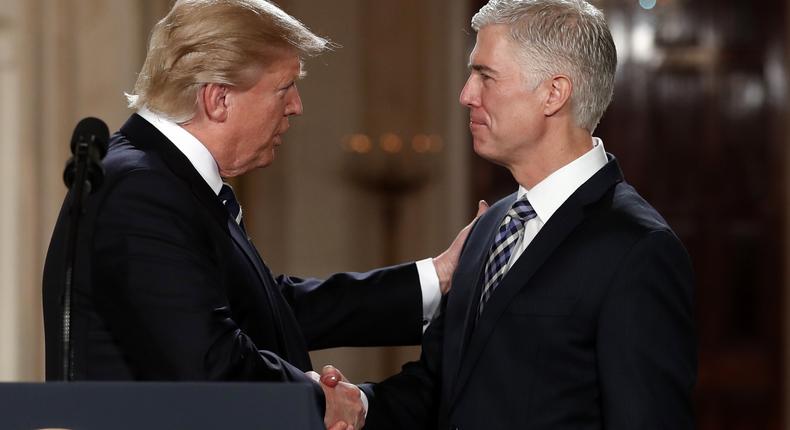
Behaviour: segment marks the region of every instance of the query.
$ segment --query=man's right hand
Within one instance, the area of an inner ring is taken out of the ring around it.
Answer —
[[[463,246],[472,227],[477,219],[487,210],[489,206],[486,201],[482,200],[478,202],[478,210],[474,219],[460,231],[448,248],[441,254],[433,259],[433,264],[439,278],[440,284],[440,289],[442,294],[447,294],[451,287],[451,281],[457,265]]]
[[[324,417],[324,423],[328,430],[359,430],[364,426],[365,418],[365,410],[362,402],[359,388],[356,386],[347,382],[340,372],[336,369],[332,368],[339,377],[330,381],[328,375],[321,378],[319,383],[324,392],[326,400],[326,411]],[[307,372],[314,380],[318,379],[318,375],[314,372]]]

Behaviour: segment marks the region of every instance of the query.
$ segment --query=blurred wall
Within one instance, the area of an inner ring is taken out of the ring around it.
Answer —
[[[466,7],[463,3],[438,0],[401,0],[395,9],[364,0],[321,2],[291,0],[280,4],[319,34],[327,36],[343,47],[307,62],[308,78],[299,83],[306,115],[295,119],[273,166],[248,175],[241,183],[246,212],[254,217],[249,226],[259,251],[275,272],[321,277],[342,270],[364,271],[387,264],[435,256],[447,246],[456,233],[469,219],[467,181],[468,150],[465,111],[456,100],[465,79],[466,49]],[[354,349],[325,350],[312,354],[315,367],[331,363],[342,369],[352,381],[377,380],[395,372],[404,361],[417,358],[418,348]],[[417,135],[436,135],[441,142],[441,152],[416,154],[411,146]],[[362,155],[343,149],[351,135],[367,135],[373,147]],[[379,147],[384,134],[396,135],[403,147],[398,153],[384,154]],[[402,188],[393,193],[381,188],[383,177],[395,180]],[[405,162],[415,170],[399,165],[396,172],[386,170],[388,162]]]
[[[127,115],[122,92],[130,89],[142,58],[149,25],[146,21],[159,2],[149,0],[132,2],[120,0],[0,0],[0,89],[4,97],[0,107],[0,162],[3,203],[0,207],[0,328],[0,380],[37,380],[43,378],[43,343],[40,301],[40,276],[47,245],[65,190],[61,178],[72,128],[81,117],[92,115],[102,118],[113,128],[117,128]]]

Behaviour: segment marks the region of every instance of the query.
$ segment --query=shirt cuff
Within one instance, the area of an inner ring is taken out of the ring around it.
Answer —
[[[429,258],[416,262],[422,293],[423,313],[423,332],[425,331],[437,310],[441,300],[441,293],[438,274],[437,273],[432,258]]]
[[[363,405],[365,418],[367,418],[368,411],[369,407],[369,402],[367,397],[362,389],[360,389],[359,388],[361,401]]]

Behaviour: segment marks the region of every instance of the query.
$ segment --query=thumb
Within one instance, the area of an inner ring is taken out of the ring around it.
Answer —
[[[322,370],[321,378],[320,379],[322,383],[330,387],[335,387],[340,381],[344,381],[345,379],[341,372],[333,366],[327,364]]]
[[[347,430],[350,428],[349,427],[346,423],[342,421],[339,421],[327,429],[330,430]]]
[[[484,200],[480,200],[478,204],[478,210],[476,216],[476,218],[480,217],[489,207],[488,203]]]

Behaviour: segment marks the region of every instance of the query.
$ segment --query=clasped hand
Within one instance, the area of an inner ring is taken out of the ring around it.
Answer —
[[[320,384],[324,392],[326,400],[326,411],[324,417],[324,424],[328,430],[357,430],[364,427],[366,411],[362,401],[360,389],[347,381],[340,371],[332,366],[324,366],[321,376],[313,371],[306,372],[313,380]]]

